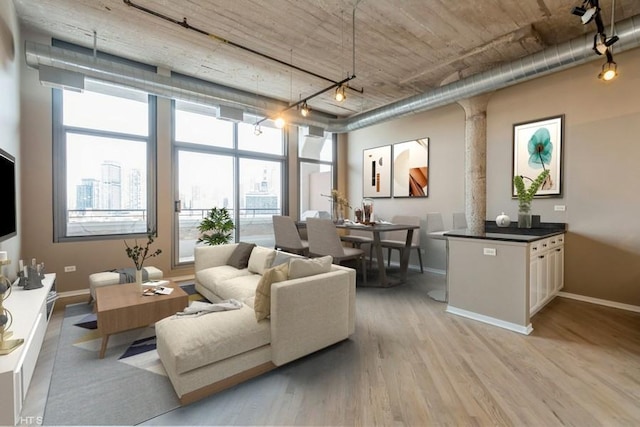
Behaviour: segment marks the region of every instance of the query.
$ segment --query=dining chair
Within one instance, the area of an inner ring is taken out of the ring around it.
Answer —
[[[290,216],[276,215],[272,216],[275,240],[275,249],[306,256],[309,251],[309,245],[308,241],[302,239],[297,228],[294,220]]]
[[[362,249],[362,245],[369,245],[369,263],[371,263],[373,252],[373,239],[371,231],[361,230],[356,230],[349,230],[349,235],[341,235],[340,238],[343,242],[348,243],[354,248]]]
[[[390,265],[391,256],[391,252],[393,249],[397,249],[402,257],[402,251],[406,249],[406,244],[407,230],[402,230],[400,231],[392,231],[385,233],[384,239],[381,239],[381,246],[387,249],[388,265]],[[420,243],[420,228],[413,230],[412,241],[409,250],[413,249],[417,250],[420,266],[421,273],[424,273]],[[397,215],[392,218],[392,224],[403,224],[420,226],[420,217],[416,216],[411,216]]]
[[[444,236],[445,231],[442,214],[438,212],[431,212],[426,214],[426,236],[430,238],[439,239],[443,240],[446,239]]]
[[[453,229],[466,229],[467,227],[466,214],[463,212],[455,212],[457,213],[453,213]]]
[[[307,218],[307,231],[309,246],[309,256],[321,256],[332,255],[334,264],[340,264],[344,261],[351,260],[359,260],[361,264],[363,283],[367,283],[366,269],[367,270],[365,253],[361,248],[344,247],[338,233],[335,224],[329,219]]]

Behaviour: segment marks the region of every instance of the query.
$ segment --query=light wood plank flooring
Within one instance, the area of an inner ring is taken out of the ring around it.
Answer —
[[[146,425],[291,425],[372,426],[376,425],[441,426],[521,426],[623,426],[640,425],[640,314],[562,298],[557,298],[535,316],[533,320],[534,333],[526,336],[445,313],[446,305],[429,299],[426,293],[443,285],[443,276],[411,272],[408,284],[389,289],[357,288],[357,331],[351,339],[284,366],[253,380],[203,400],[148,421]],[[36,415],[42,412],[46,398],[41,391],[48,386],[47,378],[54,353],[60,314],[56,313],[51,323],[23,414]]]

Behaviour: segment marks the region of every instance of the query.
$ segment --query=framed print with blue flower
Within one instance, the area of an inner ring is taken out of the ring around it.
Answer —
[[[559,197],[562,193],[562,173],[563,129],[564,115],[545,118],[529,122],[513,124],[513,173],[511,178],[512,186],[512,196],[517,198],[517,192],[513,181],[513,177],[521,175],[527,188],[543,171],[548,170],[549,174],[540,186],[535,197]]]

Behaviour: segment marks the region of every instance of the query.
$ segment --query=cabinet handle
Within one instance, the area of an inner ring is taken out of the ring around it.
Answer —
[[[555,241],[551,241],[551,244],[555,244],[556,242]]]
[[[546,247],[547,247],[547,244],[544,244],[541,246]]]
[[[561,248],[556,249],[557,252],[560,252],[561,250]]]
[[[544,255],[540,255],[540,256],[537,257],[541,259],[545,257]]]

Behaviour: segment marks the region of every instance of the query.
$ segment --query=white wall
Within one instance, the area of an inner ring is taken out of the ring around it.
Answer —
[[[586,296],[640,306],[640,222],[637,217],[640,206],[640,166],[640,101],[640,49],[615,55],[620,74],[619,79],[606,83],[596,79],[603,61],[596,61],[558,73],[495,92],[490,99],[487,110],[487,220],[493,220],[502,210],[513,219],[517,217],[517,201],[511,197],[513,124],[561,114],[565,115],[563,196],[559,198],[537,199],[532,204],[532,213],[541,215],[542,222],[568,222],[569,231],[566,242],[565,291]],[[429,211],[443,212],[446,227],[451,226],[451,213],[464,209],[464,112],[456,104],[409,117],[381,124],[349,134],[349,198],[357,201],[362,195],[362,149],[419,137],[430,137],[429,197],[425,199],[376,199],[376,211],[386,219],[395,213],[424,214]],[[436,254],[427,247],[426,265],[433,268],[443,267],[444,251]],[[566,205],[566,212],[554,211],[554,205]]]

